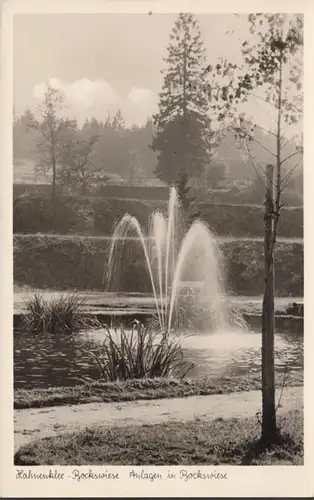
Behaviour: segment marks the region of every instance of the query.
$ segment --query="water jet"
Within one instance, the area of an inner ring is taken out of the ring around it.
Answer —
[[[228,329],[228,313],[226,304],[225,281],[223,259],[216,236],[210,230],[206,224],[200,220],[195,220],[187,229],[184,224],[184,219],[176,189],[173,186],[170,190],[167,215],[157,210],[151,215],[148,226],[148,234],[145,234],[138,220],[129,214],[125,214],[117,223],[114,229],[111,240],[107,271],[104,275],[107,291],[111,290],[114,280],[119,274],[121,255],[121,248],[131,236],[135,236],[143,252],[143,256],[151,283],[159,326],[162,331],[169,331],[175,327],[181,322],[188,321],[196,312],[201,318],[202,323],[209,331],[219,331]]]

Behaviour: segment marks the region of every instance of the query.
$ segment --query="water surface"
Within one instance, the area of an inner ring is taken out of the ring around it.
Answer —
[[[100,373],[92,353],[101,354],[101,344],[105,333],[101,330],[96,332],[86,332],[76,335],[38,335],[14,332],[14,387],[23,389],[44,388],[55,386],[69,386],[79,384],[88,377],[96,380],[100,377]],[[185,338],[183,343],[185,358],[198,363],[189,376],[191,377],[206,376],[210,377],[225,376],[235,377],[247,374],[258,373],[260,369],[261,335],[253,332],[222,332],[214,334],[196,335]],[[303,340],[302,336],[286,333],[278,333],[275,338],[275,363],[277,372],[283,372],[286,368],[290,371],[303,371]]]

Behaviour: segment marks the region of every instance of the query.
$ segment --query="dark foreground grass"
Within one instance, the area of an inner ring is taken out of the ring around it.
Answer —
[[[246,374],[245,376],[231,377],[225,376],[214,379],[203,378],[178,380],[172,378],[136,379],[120,382],[94,382],[82,385],[66,387],[55,387],[44,389],[15,389],[14,394],[14,409],[34,408],[100,402],[118,402],[140,400],[148,400],[191,396],[198,395],[225,394],[229,393],[261,389],[261,378],[259,374]],[[303,386],[303,373],[293,372],[285,378],[285,386]],[[278,387],[282,386],[284,376],[276,376],[276,382]]]
[[[218,419],[214,421],[195,420],[188,422],[169,422],[165,424],[137,426],[130,426],[122,428],[88,428],[83,431],[40,440],[23,447],[15,454],[14,461],[15,465],[161,465],[217,465],[221,464],[240,465],[303,465],[303,413],[298,410],[293,410],[277,420],[282,434],[277,445],[267,450],[261,448],[259,443],[260,425],[256,419]]]

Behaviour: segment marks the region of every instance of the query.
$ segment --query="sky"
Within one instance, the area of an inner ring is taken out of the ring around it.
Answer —
[[[69,109],[79,120],[93,115],[101,119],[120,108],[128,122],[140,124],[157,109],[158,97],[162,82],[161,70],[164,65],[163,58],[166,54],[166,48],[175,16],[170,14],[53,14],[48,15],[17,15],[14,24],[14,97],[16,114],[20,114],[27,107],[34,109],[42,96],[47,81],[64,91]],[[235,23],[243,30],[240,22],[231,15],[203,15],[198,17],[204,43],[209,62],[217,58],[217,45],[219,45],[219,55],[233,56],[233,49],[225,31]]]
[[[113,115],[120,108],[127,123],[141,125],[157,110],[158,96],[162,83],[161,71],[171,30],[176,16],[172,14],[68,14],[31,15],[15,15],[14,30],[14,99],[16,116],[22,113],[26,107],[35,110],[44,94],[46,81],[64,92],[67,104],[67,113],[82,122],[87,118],[94,116],[98,119],[105,120],[109,114]],[[248,24],[246,19],[229,14],[205,14],[196,17],[200,27],[208,62],[213,65],[218,57],[225,57],[236,62],[241,62],[240,43],[248,34]],[[258,99],[249,103],[248,111],[267,127],[271,111]],[[226,31],[233,31],[230,36]]]

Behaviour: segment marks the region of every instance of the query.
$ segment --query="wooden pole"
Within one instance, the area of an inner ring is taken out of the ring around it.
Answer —
[[[263,303],[262,322],[262,441],[267,445],[274,443],[277,435],[276,417],[275,396],[274,354],[274,250],[273,245],[274,217],[274,165],[267,165],[267,181],[265,201],[264,226],[265,230],[264,245],[264,272],[265,286]]]

